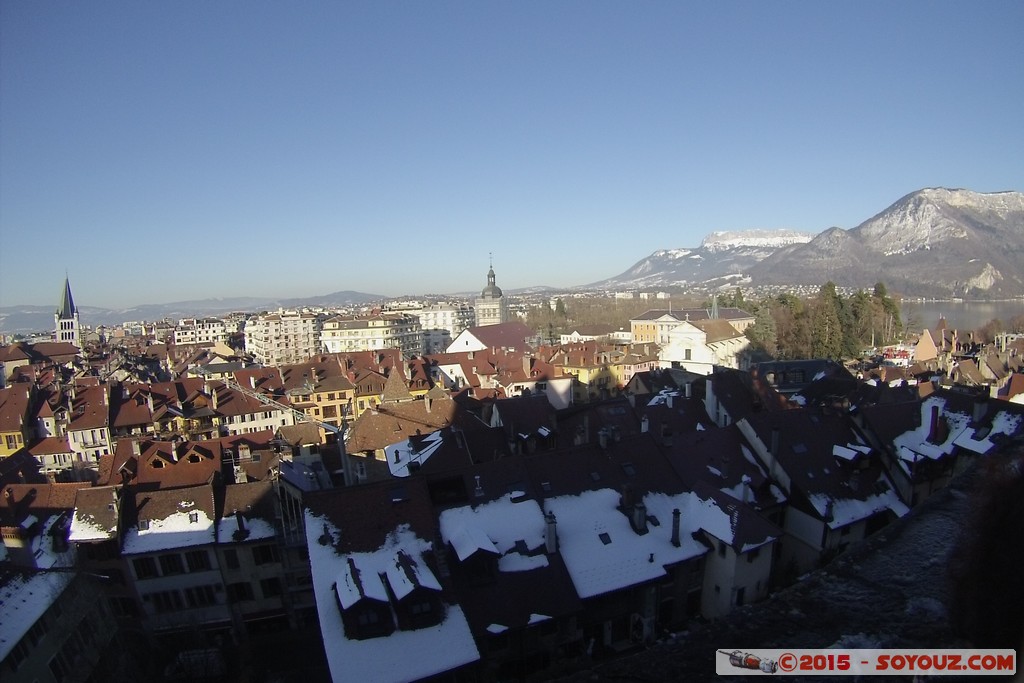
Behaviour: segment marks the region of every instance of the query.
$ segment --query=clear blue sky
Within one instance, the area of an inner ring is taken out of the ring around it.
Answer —
[[[483,288],[490,251],[501,287],[580,285],[616,275],[656,249],[695,246],[712,230],[853,227],[913,190],[931,186],[964,187],[979,191],[1024,190],[1024,1],[979,2],[469,2],[3,2],[0,6],[0,304],[56,304],[66,269],[79,304],[113,307],[219,296],[302,296],[351,289],[386,294],[468,291]]]

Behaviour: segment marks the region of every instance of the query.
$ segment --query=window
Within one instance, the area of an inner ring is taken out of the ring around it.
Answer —
[[[158,574],[154,558],[150,557],[144,557],[133,560],[133,566],[137,579],[146,579],[156,577]]]
[[[166,591],[162,591],[150,594],[146,596],[153,605],[155,611],[159,613],[179,610],[183,608],[183,603],[180,593],[176,590],[170,590]]]
[[[207,552],[204,550],[186,552],[186,559],[188,566],[190,572],[209,570],[211,566]]]
[[[431,613],[432,609],[431,603],[427,601],[420,601],[410,605],[410,613],[413,615],[423,615]]]
[[[280,580],[273,576],[272,578],[264,579],[260,581],[261,592],[265,598],[280,596],[282,593],[282,588]]]
[[[255,565],[261,565],[279,561],[279,556],[277,546],[267,544],[263,545],[252,547],[253,558]]]
[[[379,623],[380,619],[376,611],[364,611],[359,614],[358,619],[359,625],[364,626]]]
[[[176,554],[161,555],[159,559],[161,572],[164,576],[184,573],[184,566],[181,555]]]
[[[216,602],[214,586],[210,585],[204,585],[184,589],[185,599],[189,607],[200,607],[212,605]]]
[[[236,550],[232,548],[228,548],[223,551],[224,553],[225,565],[230,569],[239,569],[239,564],[238,555]]]
[[[250,582],[239,582],[237,583],[228,584],[227,589],[228,600],[232,602],[237,602],[254,600],[254,593]]]

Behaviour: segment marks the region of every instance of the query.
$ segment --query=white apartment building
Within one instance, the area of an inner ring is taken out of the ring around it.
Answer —
[[[227,326],[224,321],[216,318],[209,318],[197,319],[180,319],[174,330],[174,345],[181,345],[226,343],[228,336]]]
[[[278,312],[256,316],[248,320],[245,326],[245,347],[247,352],[251,353],[256,361],[265,366],[274,366],[298,363],[320,353],[322,320],[320,316],[311,313],[279,310]]]
[[[442,353],[461,332],[475,324],[475,313],[473,307],[466,304],[438,303],[427,305],[417,302],[389,305],[388,310],[414,315],[419,319],[423,337],[423,350],[424,354]]]
[[[423,355],[423,334],[419,319],[413,314],[392,312],[349,316],[335,316],[324,321],[321,336],[322,349],[328,353],[344,353],[389,348],[400,348],[405,358]]]

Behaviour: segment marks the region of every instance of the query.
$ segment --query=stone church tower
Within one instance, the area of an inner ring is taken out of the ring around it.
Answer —
[[[81,328],[78,310],[74,303],[68,278],[66,276],[61,301],[55,313],[55,332],[54,339],[58,342],[68,342],[82,350]]]
[[[474,301],[476,326],[493,325],[508,322],[508,303],[504,296],[502,291],[496,284],[496,278],[492,264],[487,275],[487,286],[482,290],[481,295]]]

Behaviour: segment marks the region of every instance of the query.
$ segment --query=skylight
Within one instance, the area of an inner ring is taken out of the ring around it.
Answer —
[[[610,535],[606,532],[599,533],[599,538],[605,546],[611,543]]]

